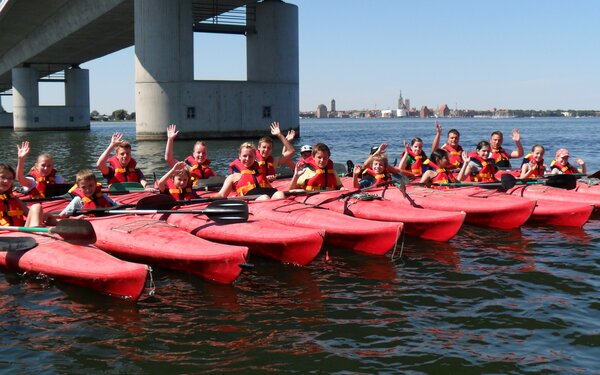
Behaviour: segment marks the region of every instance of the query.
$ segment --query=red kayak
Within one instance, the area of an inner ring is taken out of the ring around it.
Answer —
[[[588,204],[580,204],[576,203],[567,205],[560,205],[553,201],[545,199],[532,199],[535,203],[535,209],[527,222],[560,226],[581,227],[589,220],[593,210],[593,206]],[[475,198],[486,201],[491,200],[497,201],[502,199],[512,201],[516,199],[522,199],[494,189],[484,189],[477,187],[462,187],[458,188],[447,190],[447,194],[456,194]]]
[[[574,191],[582,193],[600,195],[600,185],[591,185],[587,183],[581,181],[577,181],[577,185]]]
[[[231,283],[240,275],[241,269],[239,265],[245,263],[248,250],[247,247],[220,244],[208,241],[190,234],[174,226],[146,215],[112,215],[110,216],[86,219],[93,225],[97,238],[96,246],[118,257],[136,261],[142,261],[156,266],[190,273],[209,280],[221,283]]]
[[[407,236],[418,237],[429,240],[440,241],[447,241],[456,235],[465,220],[465,212],[454,212],[438,211],[422,208],[417,208],[390,200],[361,200],[360,198],[350,197],[334,199],[344,193],[344,191],[330,191],[312,195],[296,196],[294,200],[309,206],[316,206],[340,213],[364,219],[381,221],[402,222]]]
[[[17,250],[0,251],[0,265],[12,271],[19,271],[46,275],[61,281],[91,289],[112,296],[134,300],[139,298],[144,288],[149,269],[147,265],[122,261],[96,248],[72,244],[65,241],[54,235],[0,231],[0,244],[15,241],[9,238],[26,240],[33,238],[38,245],[28,250]]]
[[[391,186],[386,189],[382,188],[368,190],[369,193],[377,194],[393,201],[401,202],[406,205],[444,211],[464,211],[466,215],[465,222],[476,225],[502,229],[509,229],[518,228],[526,222],[533,212],[535,202],[527,199],[493,201],[489,198],[485,201],[467,196],[459,195],[451,192],[462,188],[442,190],[407,185],[408,198],[404,196],[398,188]],[[352,180],[344,177],[343,181],[345,185],[352,186]]]
[[[580,204],[593,205],[596,209],[600,208],[600,195],[563,189],[537,184],[529,184],[525,185],[517,185],[506,192],[509,194],[533,199],[548,200],[559,202],[564,202],[567,204]]]
[[[297,226],[317,229],[326,231],[325,241],[333,245],[351,249],[365,254],[382,255],[395,248],[403,227],[402,222],[380,222],[356,218],[324,209],[311,208],[303,204],[290,199],[272,200],[254,202],[249,202],[249,209],[251,214],[260,219],[266,219],[278,222],[293,227]]]
[[[203,215],[181,214],[156,215],[165,219],[170,224],[174,225],[199,237],[212,241],[236,245],[248,246],[251,255],[256,255],[273,259],[285,263],[290,263],[303,266],[311,262],[318,254],[323,244],[325,232],[321,230],[308,228],[287,226],[270,220],[251,218],[247,222],[222,225],[217,224]],[[205,209],[208,204],[197,204],[195,205],[186,205],[184,209]]]

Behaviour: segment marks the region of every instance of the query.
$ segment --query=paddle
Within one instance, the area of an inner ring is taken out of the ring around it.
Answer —
[[[514,175],[508,174],[503,174],[498,182],[458,182],[438,183],[440,184],[433,183],[432,186],[452,186],[456,187],[469,186],[476,186],[485,189],[500,189],[507,190],[512,188],[517,184],[517,180]],[[427,184],[415,183],[410,184],[416,186],[427,186]]]
[[[128,191],[126,192],[140,191],[144,191],[144,187],[138,182],[117,182],[110,185],[108,191],[112,193],[117,192]]]
[[[599,178],[600,180],[600,170],[599,170],[594,173],[590,175],[588,175],[588,178]]]
[[[93,227],[91,223],[85,220],[69,219],[64,219],[59,221],[55,227],[28,227],[6,226],[0,226],[0,230],[35,233],[46,233],[57,234],[68,242],[84,245],[96,243],[96,235]]]
[[[558,174],[554,175],[550,175],[541,179],[523,179],[518,181],[517,184],[528,185],[542,184],[544,185],[563,189],[570,190],[575,189],[577,185],[577,176],[573,175],[565,174]]]
[[[29,250],[37,246],[37,243],[34,238],[30,237],[0,237],[0,251],[16,252]]]
[[[228,200],[220,199],[209,204],[205,209],[197,210],[180,210],[158,209],[138,209],[139,205],[133,210],[98,209],[92,210],[76,210],[73,214],[95,214],[100,213],[112,215],[113,214],[204,214],[212,220],[220,224],[224,224],[246,222],[249,216],[247,203],[243,201]],[[160,198],[162,207],[167,206],[167,201],[170,197],[174,203],[176,200],[169,195],[164,195]],[[147,201],[142,204],[148,204]],[[161,196],[156,194],[156,197]]]
[[[220,188],[223,184],[226,178],[226,176],[212,176],[205,179],[200,179],[197,184],[192,187],[193,190],[203,190],[208,191],[215,188]]]

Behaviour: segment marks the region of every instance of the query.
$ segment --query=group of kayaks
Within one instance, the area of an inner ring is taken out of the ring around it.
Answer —
[[[136,207],[136,214],[113,210],[110,215],[90,217],[84,219],[92,226],[94,238],[89,244],[69,240],[69,233],[29,233],[0,231],[0,265],[8,269],[42,274],[118,297],[137,300],[143,292],[151,274],[151,267],[160,267],[193,274],[218,283],[232,283],[248,265],[249,254],[302,266],[311,262],[319,253],[324,243],[371,255],[383,255],[395,249],[405,236],[437,241],[448,241],[457,234],[464,222],[475,225],[501,229],[518,228],[527,223],[582,227],[600,205],[600,185],[579,184],[572,190],[556,188],[543,183],[517,184],[503,191],[475,186],[464,186],[446,190],[439,190],[408,184],[379,186],[358,190],[353,188],[351,178],[341,178],[347,190],[313,193],[290,193],[285,199],[247,202],[240,205],[240,201],[230,197],[231,207],[210,197],[211,193],[207,192],[197,201],[179,202],[144,191],[114,192],[114,199],[124,206]],[[60,211],[69,201],[60,199],[42,201],[45,211]],[[229,212],[234,219],[244,209],[244,220],[215,221],[206,213],[215,212],[225,219]],[[283,190],[287,185],[287,180],[276,180],[273,185]],[[143,201],[145,210],[138,210]]]

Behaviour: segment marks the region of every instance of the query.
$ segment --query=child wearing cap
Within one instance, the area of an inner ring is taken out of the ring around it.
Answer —
[[[569,150],[562,148],[557,150],[555,159],[550,163],[551,170],[551,174],[572,174],[577,173],[586,174],[586,166],[584,161],[580,158],[576,159],[577,164],[579,164],[580,168],[571,165],[568,160],[569,156]]]

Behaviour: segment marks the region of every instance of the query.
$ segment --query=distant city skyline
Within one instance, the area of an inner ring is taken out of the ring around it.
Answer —
[[[300,98],[300,111],[311,111],[335,98],[337,110],[366,108],[391,109],[396,107],[399,87],[415,108],[426,106],[436,108],[445,103],[451,108],[485,110],[493,108],[547,110],[557,109],[600,110],[600,77],[596,65],[600,58],[600,23],[596,21],[600,10],[600,1],[582,0],[567,3],[560,0],[513,0],[477,2],[466,0],[447,1],[431,0],[412,2],[389,0],[344,0],[312,1],[286,0],[299,6]],[[99,59],[80,65],[90,71],[90,91],[91,109],[106,114],[121,108],[134,113],[134,48],[130,47]],[[195,79],[218,80],[246,80],[245,37],[237,35],[194,34]],[[64,89],[57,84],[40,84],[40,105],[59,105],[64,103]],[[12,110],[12,97],[2,97],[2,104],[6,110]]]

